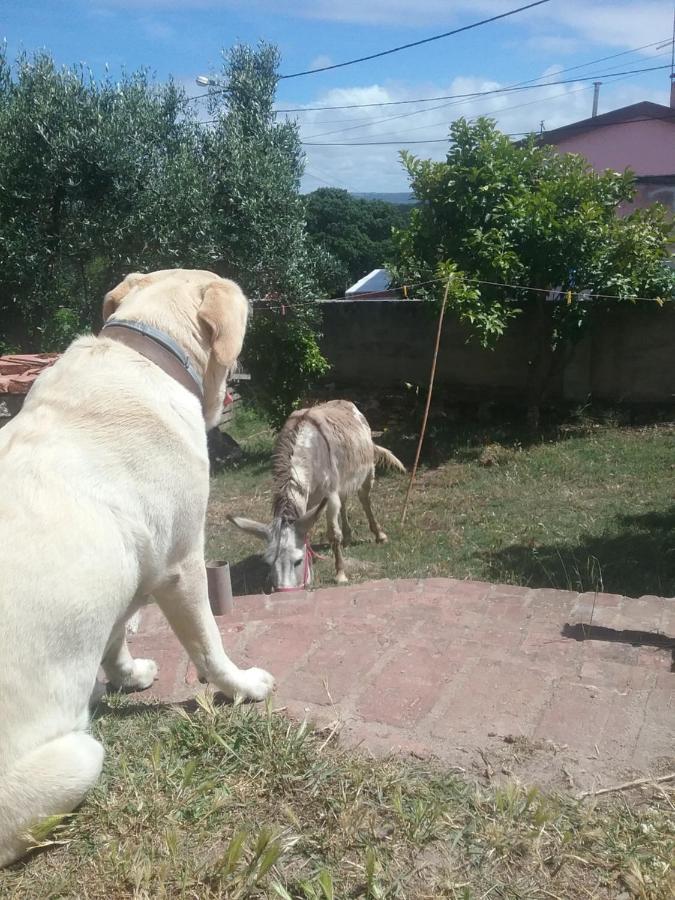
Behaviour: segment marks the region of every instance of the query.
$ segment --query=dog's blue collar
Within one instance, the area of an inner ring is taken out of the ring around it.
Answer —
[[[118,327],[133,331],[150,338],[174,356],[194,382],[201,396],[203,396],[203,381],[189,357],[181,347],[170,337],[165,333],[143,322],[120,319],[110,319],[104,324],[102,332],[109,328]]]

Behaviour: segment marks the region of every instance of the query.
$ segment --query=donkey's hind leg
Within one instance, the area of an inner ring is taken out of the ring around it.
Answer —
[[[339,584],[346,583],[348,580],[344,570],[344,560],[342,544],[343,533],[339,521],[341,517],[341,510],[342,506],[340,498],[338,494],[334,493],[329,496],[326,509],[328,533],[332,546],[335,559],[336,573],[336,582]]]
[[[343,547],[349,546],[352,541],[352,530],[348,519],[347,498],[346,496],[340,496],[341,506],[340,511],[342,530],[342,541]]]
[[[369,527],[376,539],[377,543],[382,543],[387,542],[387,536],[384,532],[374,516],[370,500],[370,494],[375,479],[374,470],[371,470],[358,491],[358,496],[368,519]]]

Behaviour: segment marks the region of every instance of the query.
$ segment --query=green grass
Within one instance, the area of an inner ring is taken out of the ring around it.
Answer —
[[[79,811],[36,839],[47,848],[0,874],[0,897],[27,900],[147,898],[276,898],[302,900],[354,898],[424,900],[433,898],[535,900],[542,898],[671,898],[675,893],[671,864],[675,854],[675,805],[672,784],[608,796],[604,801],[580,801],[512,784],[480,788],[439,767],[398,758],[374,759],[338,747],[331,733],[319,733],[268,708],[216,706],[206,693],[193,709],[140,705],[111,694],[101,705],[93,727],[108,751],[102,780]],[[634,595],[648,593],[675,594],[674,557],[672,542],[675,432],[670,425],[631,427],[584,421],[552,428],[547,438],[532,442],[511,425],[480,426],[438,419],[433,422],[405,528],[398,526],[407,480],[391,474],[380,479],[374,494],[375,509],[391,539],[386,547],[374,545],[361,512],[351,515],[358,541],[349,550],[351,578],[447,575],[561,588],[602,589]],[[246,450],[242,464],[213,478],[208,531],[209,553],[232,562],[238,591],[259,590],[265,573],[252,555],[259,548],[225,521],[227,512],[267,519],[271,498],[269,456],[273,436],[252,412],[239,416],[235,434]],[[414,452],[416,422],[403,416],[379,438],[408,462]],[[328,561],[316,564],[318,583],[331,583],[333,565]]]
[[[79,812],[63,821],[49,836],[41,835],[48,849],[0,873],[0,896],[25,900],[148,898],[297,898],[303,900],[338,898],[532,898],[670,898],[675,829],[675,807],[665,789],[629,805],[620,797],[595,805],[512,785],[483,790],[439,769],[394,759],[374,760],[337,748],[330,739],[267,708],[216,706],[206,693],[192,711],[137,705],[113,695],[101,706],[94,730],[108,749],[103,778]]]
[[[390,539],[388,546],[375,545],[357,500],[351,503],[351,518],[356,540],[348,552],[351,579],[445,576],[572,590],[601,590],[634,596],[675,594],[675,550],[672,543],[675,513],[675,426],[668,424],[629,427],[590,421],[555,426],[545,438],[532,443],[513,425],[452,424],[442,420],[431,426],[404,528],[399,523],[408,479],[397,475],[381,475],[372,495],[375,511]],[[250,412],[242,417],[234,432],[248,452],[240,466],[213,478],[208,534],[209,554],[231,560],[236,593],[254,592],[263,588],[265,571],[255,557],[261,545],[226,522],[227,512],[269,521],[271,488],[268,459],[273,436]],[[414,454],[416,424],[410,421],[385,432],[378,440],[394,449],[408,465]],[[315,584],[331,584],[334,573],[330,558],[315,565]],[[312,535],[315,546],[327,548],[323,520]]]

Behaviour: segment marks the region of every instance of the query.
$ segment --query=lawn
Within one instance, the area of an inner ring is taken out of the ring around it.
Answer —
[[[675,595],[675,425],[669,424],[630,426],[580,417],[552,425],[544,438],[533,442],[509,422],[487,425],[438,420],[432,425],[404,527],[399,524],[408,479],[396,474],[382,474],[373,492],[373,506],[390,540],[386,546],[375,545],[357,500],[351,503],[355,542],[348,552],[350,579],[444,576],[583,591],[600,590],[628,595]],[[273,435],[254,414],[245,413],[234,430],[247,452],[241,464],[214,477],[208,524],[208,550],[211,556],[231,561],[236,593],[252,593],[263,589],[265,573],[256,557],[261,545],[226,522],[228,512],[269,522],[271,497],[269,456]],[[414,455],[416,423],[399,421],[377,438],[409,464]],[[315,565],[315,582],[322,586],[333,582],[332,561],[328,559]],[[323,519],[313,535],[314,546],[329,552]]]
[[[546,793],[514,784],[478,786],[432,763],[399,758],[375,759],[341,747],[333,737],[268,708],[216,705],[208,692],[184,708],[145,705],[111,694],[97,708],[93,729],[107,749],[103,779],[76,814],[34,836],[48,848],[0,874],[0,898],[68,898],[281,898],[287,900],[498,898],[525,900],[590,898],[659,900],[675,896],[675,795],[672,782],[590,801]],[[349,549],[351,578],[445,575],[578,590],[599,589],[636,596],[649,593],[675,594],[675,555],[673,551],[675,431],[672,425],[623,425],[578,418],[552,424],[545,437],[532,442],[509,422],[478,424],[438,416],[433,423],[404,529],[399,524],[407,479],[393,474],[381,477],[374,492],[375,508],[391,539],[387,546],[374,545],[361,512],[353,510],[356,543]],[[266,519],[271,501],[269,458],[273,434],[252,412],[242,414],[234,429],[246,452],[240,464],[213,477],[208,527],[208,554],[231,560],[238,593],[259,590],[264,580],[255,543],[225,522],[228,512]],[[415,447],[414,417],[391,416],[375,423],[383,433],[377,438],[409,463]],[[318,583],[332,582],[332,564],[317,563]]]
[[[462,898],[530,898],[671,898],[674,886],[670,867],[675,849],[675,806],[666,787],[595,803],[548,795],[513,785],[480,789],[449,772],[396,759],[375,760],[340,749],[327,737],[268,709],[214,705],[208,693],[192,709],[143,706],[113,695],[101,705],[93,728],[108,750],[103,778],[79,812],[44,840],[54,845],[0,874],[0,897],[25,900],[149,898],[295,898],[301,900]]]

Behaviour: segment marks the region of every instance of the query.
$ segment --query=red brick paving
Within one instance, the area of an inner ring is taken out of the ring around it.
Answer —
[[[234,614],[217,619],[227,651],[239,664],[267,667],[279,681],[276,703],[292,715],[339,727],[341,738],[377,753],[395,751],[437,757],[470,773],[511,776],[548,785],[587,787],[639,772],[656,773],[675,763],[675,652],[665,639],[675,639],[675,599],[645,597],[635,600],[614,595],[582,594],[434,578],[425,580],[381,581],[316,591],[236,598]],[[139,631],[129,639],[134,655],[155,657],[161,673],[153,688],[138,696],[171,701],[184,700],[200,689],[193,666],[156,608],[145,610]],[[625,644],[627,630],[654,634],[656,646]],[[563,627],[585,625],[587,639],[577,641],[578,629],[565,636]]]

